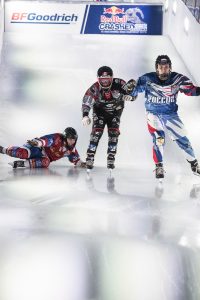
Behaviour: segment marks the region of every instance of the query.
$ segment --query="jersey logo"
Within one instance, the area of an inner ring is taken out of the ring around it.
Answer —
[[[104,91],[103,96],[106,100],[110,100],[112,97],[111,91],[107,91],[109,92],[105,92]]]

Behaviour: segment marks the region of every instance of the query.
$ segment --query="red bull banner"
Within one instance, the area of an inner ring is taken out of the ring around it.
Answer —
[[[87,20],[85,20],[85,25],[82,26],[82,33],[87,34],[125,34],[148,35],[161,35],[162,33],[163,14],[162,9],[162,5],[116,5],[90,5],[89,10],[87,16]]]

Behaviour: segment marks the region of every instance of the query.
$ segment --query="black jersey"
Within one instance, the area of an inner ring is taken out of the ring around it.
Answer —
[[[122,87],[125,83],[125,81],[119,78],[113,78],[113,81],[111,86],[109,90],[102,89],[102,88],[99,83],[100,82],[95,82],[86,92],[83,98],[82,106],[82,110],[83,116],[88,116],[89,114],[90,109],[93,107],[95,111],[99,110],[106,113],[111,114],[115,113],[116,111],[121,110],[124,108],[124,102],[122,99],[122,97],[125,93]]]

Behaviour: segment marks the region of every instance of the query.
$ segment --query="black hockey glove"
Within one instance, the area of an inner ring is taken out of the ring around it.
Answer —
[[[127,95],[123,95],[122,100],[125,101],[135,101],[137,97],[135,96]]]
[[[76,163],[75,162],[75,167],[84,168],[86,168],[86,162],[84,162],[80,160]]]
[[[128,94],[132,93],[134,89],[136,86],[136,81],[133,79],[129,80],[126,84],[123,85],[122,89]]]

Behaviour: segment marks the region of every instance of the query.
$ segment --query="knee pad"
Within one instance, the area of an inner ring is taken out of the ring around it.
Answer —
[[[119,129],[108,129],[108,132],[109,142],[113,143],[117,143],[118,139],[118,137],[120,134],[120,133]]]
[[[35,159],[31,159],[29,160],[30,166],[30,168],[48,168],[48,167],[50,163],[50,161],[48,157],[43,157],[41,158]]]
[[[9,147],[8,149],[7,147],[6,154],[12,157],[14,157],[22,159],[28,159],[29,157],[29,153],[27,149],[26,148],[14,147]]]
[[[159,146],[163,146],[165,143],[165,138],[163,137],[160,137],[156,138],[156,145]]]
[[[103,133],[103,129],[99,128],[94,128],[91,134],[90,141],[95,142],[93,143],[98,143],[98,142],[101,137]]]
[[[159,131],[161,132],[155,132],[154,135],[154,143],[157,144],[155,145],[159,147],[160,146],[164,146],[165,142],[165,135],[164,131]]]
[[[114,129],[116,128],[108,128],[108,136],[111,137],[118,137],[120,134],[120,130],[118,128]]]

